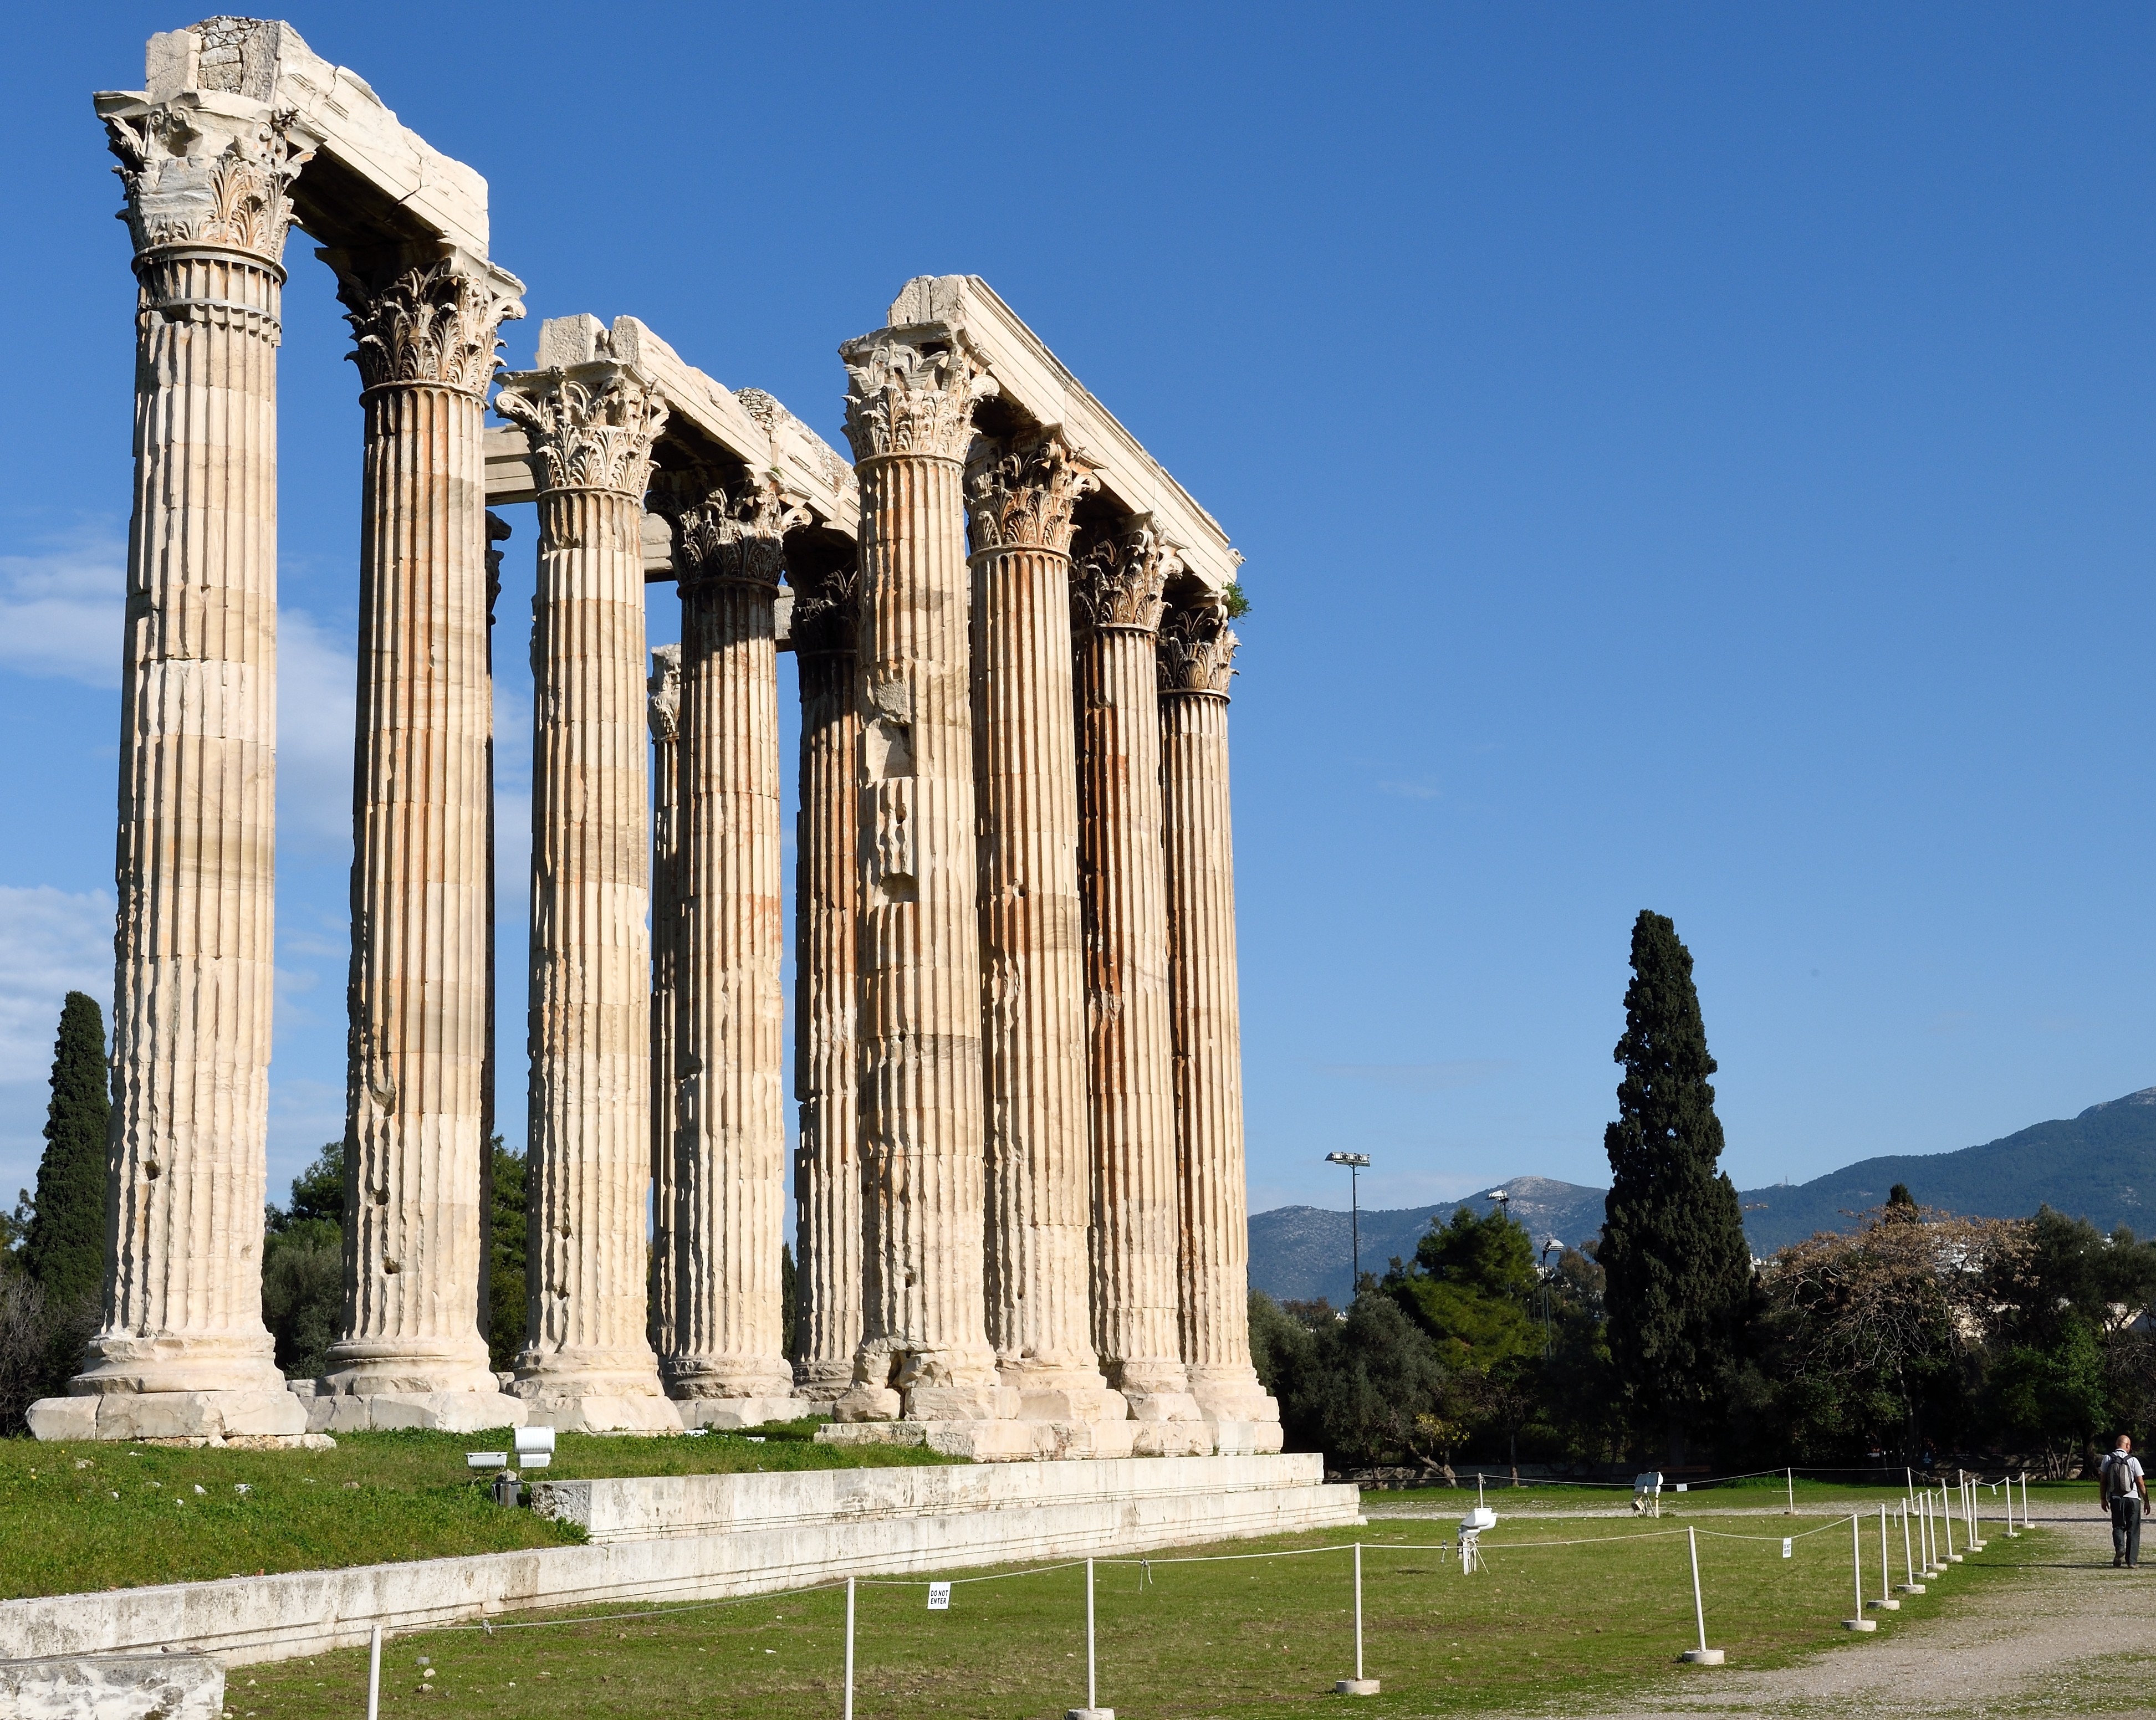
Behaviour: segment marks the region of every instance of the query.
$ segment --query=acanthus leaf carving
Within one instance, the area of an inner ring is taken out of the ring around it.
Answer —
[[[854,655],[857,648],[860,584],[858,570],[849,565],[830,571],[796,591],[789,626],[792,642],[797,656]]]
[[[681,647],[677,642],[655,647],[651,653],[653,670],[647,681],[649,725],[654,740],[663,745],[679,739],[681,685],[680,666]]]
[[[1096,539],[1073,562],[1071,578],[1074,622],[1078,630],[1119,628],[1154,632],[1160,624],[1165,583],[1181,566],[1180,556],[1143,518],[1133,528]]]
[[[1029,547],[1067,554],[1071,535],[1073,508],[1080,497],[1099,488],[1095,462],[1071,448],[1061,435],[1051,430],[1020,442],[969,471],[966,489],[974,551]]]
[[[213,115],[214,129],[181,104],[163,103],[132,115],[107,112],[103,119],[127,199],[120,218],[127,223],[137,255],[168,245],[199,245],[244,250],[271,264],[280,264],[292,217],[288,187],[313,154],[313,144],[303,133],[295,111],[273,111],[252,125]]]
[[[651,379],[631,367],[611,361],[508,375],[493,404],[496,413],[523,427],[548,471],[546,489],[605,489],[641,499],[648,484],[654,444],[669,415],[665,399]]]
[[[1160,626],[1156,658],[1162,693],[1188,693],[1226,695],[1234,673],[1233,656],[1240,641],[1231,627],[1225,604],[1214,594],[1188,604],[1179,601],[1167,608]]]
[[[784,570],[784,531],[808,520],[808,512],[786,495],[773,476],[751,477],[732,490],[711,485],[700,499],[680,495],[658,497],[658,509],[672,521],[674,540],[674,565],[681,590],[710,581],[740,581],[776,588]]]
[[[349,356],[360,368],[365,388],[413,383],[439,385],[483,395],[500,364],[498,330],[501,322],[522,318],[524,305],[450,258],[395,273],[384,285],[372,288],[340,269],[338,292],[354,334],[354,349]]]
[[[936,325],[899,331],[882,330],[843,344],[839,353],[850,376],[844,427],[857,462],[886,455],[910,454],[949,459],[963,458],[972,434],[974,405],[998,391],[959,333]]]

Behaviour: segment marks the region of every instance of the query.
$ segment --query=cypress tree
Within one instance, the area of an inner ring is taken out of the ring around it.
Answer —
[[[34,1203],[23,1248],[23,1264],[29,1277],[42,1287],[49,1310],[100,1297],[103,1287],[108,1124],[111,1109],[102,1013],[95,1000],[72,991],[64,999],[51,1076],[51,1093]]]
[[[1666,1435],[1671,1461],[1682,1461],[1689,1446],[1717,1425],[1723,1380],[1738,1359],[1738,1343],[1752,1277],[1738,1192],[1717,1165],[1725,1143],[1708,1079],[1718,1067],[1709,1053],[1690,956],[1669,918],[1642,910],[1633,929],[1625,1031],[1614,1053],[1625,1071],[1618,1089],[1620,1117],[1604,1132],[1613,1178],[1599,1260],[1607,1274],[1608,1340],[1618,1378],[1625,1382],[1635,1431],[1651,1445]]]

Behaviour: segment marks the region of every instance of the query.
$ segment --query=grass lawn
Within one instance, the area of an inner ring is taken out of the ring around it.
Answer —
[[[495,1505],[464,1460],[466,1451],[505,1446],[506,1435],[453,1435],[413,1431],[340,1435],[336,1451],[254,1452],[89,1442],[0,1441],[0,1599],[572,1544],[583,1538],[578,1528]],[[671,1439],[563,1434],[547,1477],[567,1478],[880,1467],[957,1461],[910,1448],[817,1446],[806,1423],[767,1428],[762,1444],[729,1433]]]
[[[1688,1512],[1784,1511],[1792,1490],[1799,1511],[1831,1512],[1856,1499],[1892,1503],[1904,1495],[1900,1487],[1887,1488],[1796,1477],[1791,1484],[1779,1473],[1691,1488],[1682,1494],[1666,1487],[1661,1502],[1664,1518]],[[1527,1485],[1516,1488],[1492,1472],[1487,1475],[1483,1496],[1493,1509],[1516,1512],[1628,1511],[1632,1497],[1630,1486]],[[1381,1512],[1393,1506],[1468,1509],[1476,1502],[1474,1473],[1462,1471],[1461,1487],[1373,1490],[1364,1495],[1368,1507]],[[1979,1515],[1986,1523],[2004,1520],[2004,1495],[1986,1486],[1979,1489]],[[2030,1496],[2033,1510],[2046,1495],[2046,1483],[2031,1482]],[[2062,1495],[2077,1487],[2093,1498],[2092,1483],[2056,1483]],[[2019,1515],[2020,1491],[2016,1484],[2015,1512]]]
[[[1353,1705],[1359,1715],[1451,1713],[1522,1708],[1558,1713],[1719,1675],[1675,1661],[1696,1639],[1685,1530],[1621,1523],[1509,1523],[1484,1536],[1487,1571],[1466,1577],[1428,1526],[1410,1523],[1166,1553],[1151,1565],[1102,1563],[1097,1574],[1099,1700],[1125,1717],[1303,1714],[1353,1670],[1350,1554],[1178,1565],[1166,1559],[1363,1543],[1366,1664],[1384,1693]],[[522,1717],[723,1715],[748,1720],[828,1720],[839,1713],[844,1600],[842,1589],[683,1609],[562,1615],[531,1628],[438,1631],[393,1640],[384,1651],[383,1713]],[[1083,1569],[957,1583],[950,1611],[927,1612],[924,1582],[860,1588],[855,1709],[862,1720],[937,1714],[994,1720],[1057,1716],[1085,1699]],[[1840,1628],[1852,1605],[1847,1522],[1812,1517],[1758,1526],[1764,1538],[1740,1541],[1700,1532],[1709,1643],[1727,1650],[1732,1666],[1764,1666],[1820,1648],[1861,1654],[1871,1641]],[[239,1720],[363,1715],[367,1656],[357,1651],[234,1671],[227,1705]],[[1998,1540],[1881,1624],[1881,1636],[1982,1591],[2045,1545],[2041,1534]],[[1867,1590],[1877,1585],[1876,1516],[1866,1550]],[[1781,1557],[1782,1531],[1817,1529]]]

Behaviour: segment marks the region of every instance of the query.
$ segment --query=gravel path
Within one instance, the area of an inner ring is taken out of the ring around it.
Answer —
[[[2035,1518],[2036,1527],[2052,1530],[2025,1567],[1958,1600],[1938,1615],[1807,1657],[1798,1665],[1751,1673],[1734,1667],[1700,1674],[1683,1689],[1592,1720],[1643,1720],[1668,1715],[1810,1717],[1892,1716],[1893,1720],[2094,1714],[2156,1714],[2156,1563],[2133,1572],[2112,1570],[2107,1520],[2097,1516],[2092,1500],[2086,1512]],[[2156,1535],[2145,1533],[2144,1552],[2156,1556]]]

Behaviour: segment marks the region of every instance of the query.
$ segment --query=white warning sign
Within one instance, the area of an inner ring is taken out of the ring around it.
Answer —
[[[928,1588],[927,1610],[949,1610],[951,1603],[951,1582],[930,1582]]]

